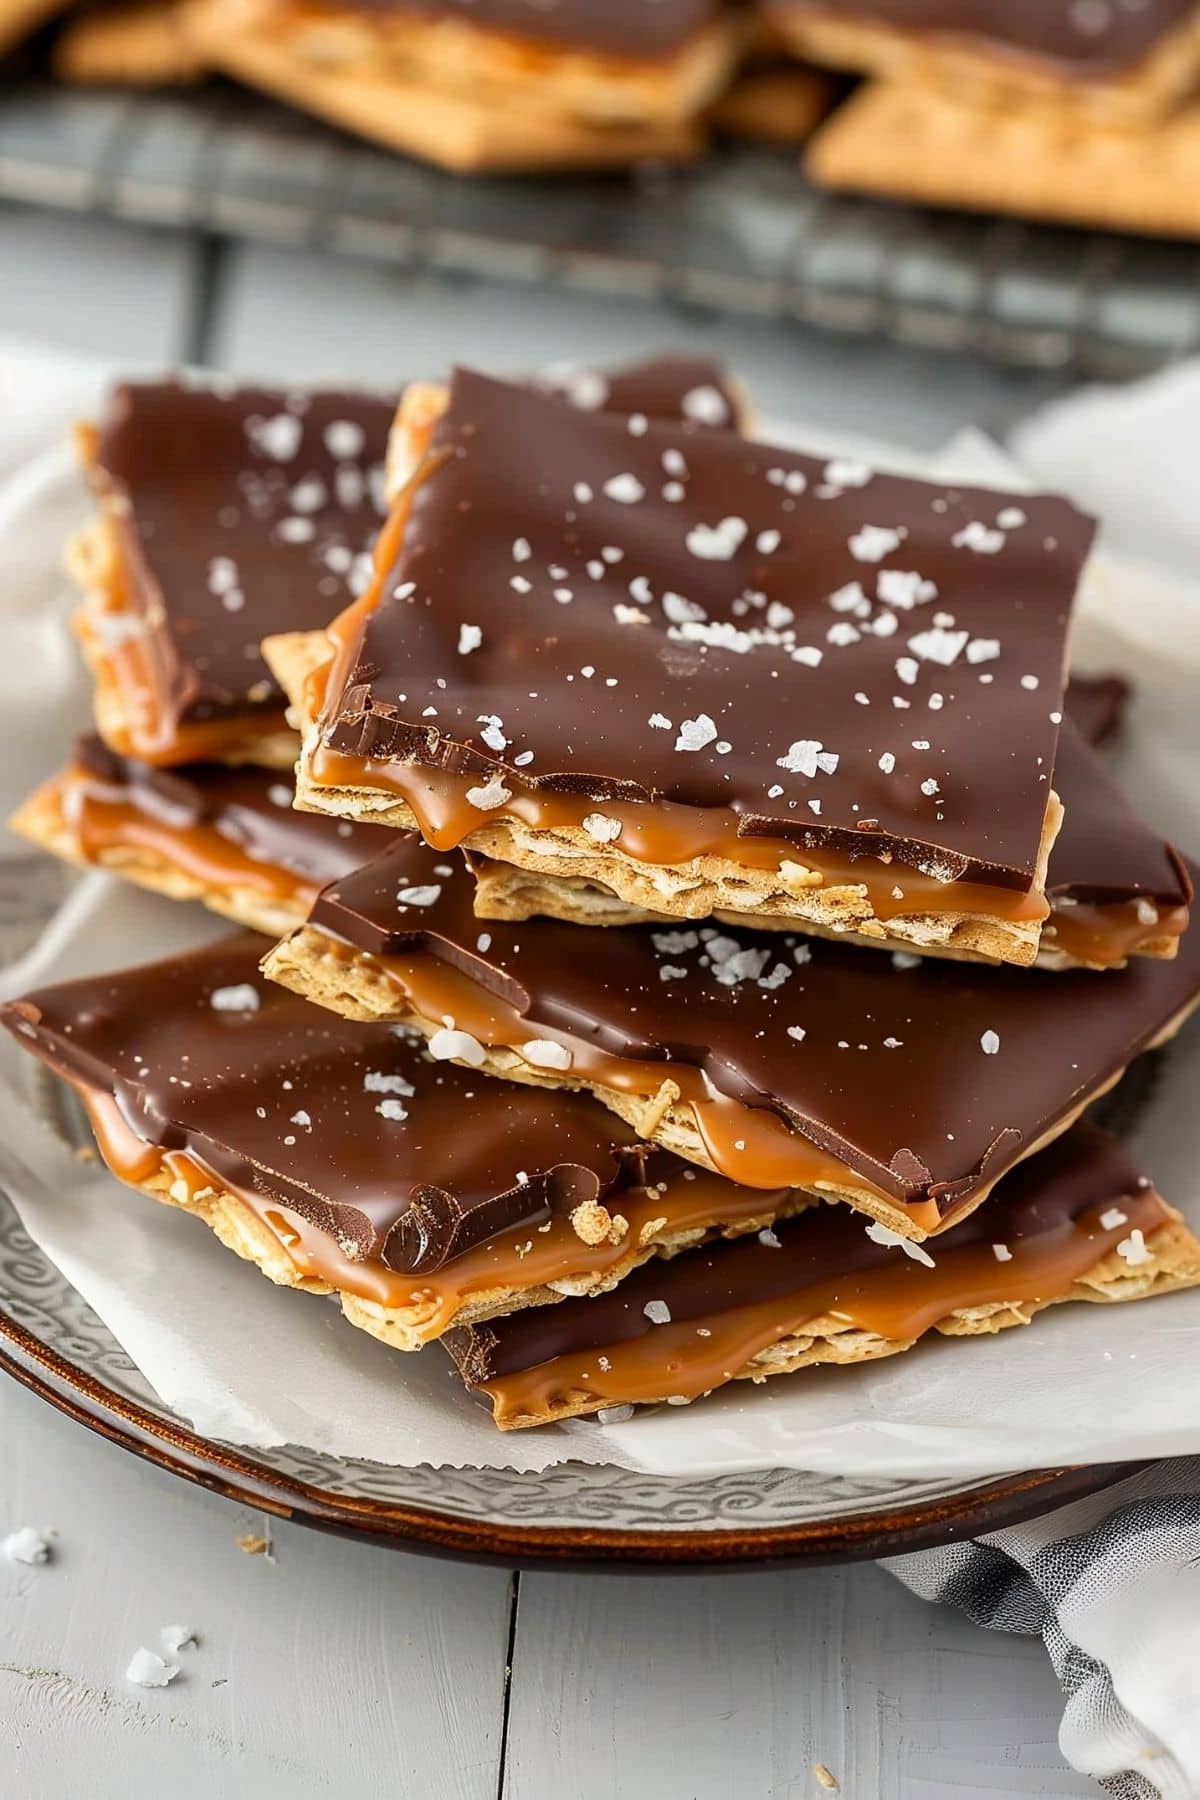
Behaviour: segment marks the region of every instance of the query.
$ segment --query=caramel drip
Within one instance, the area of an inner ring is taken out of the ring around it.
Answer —
[[[864,890],[875,916],[884,921],[903,915],[970,911],[1015,922],[1039,922],[1050,910],[1043,896],[964,880],[943,882],[909,868],[868,856],[852,861],[825,848],[810,851],[780,838],[741,835],[738,814],[730,808],[700,808],[662,799],[651,802],[606,800],[519,787],[510,770],[503,771],[511,796],[503,805],[483,813],[465,797],[483,779],[412,764],[356,758],[318,744],[309,758],[308,775],[317,787],[368,785],[398,794],[411,809],[423,838],[435,849],[446,852],[468,843],[472,833],[497,820],[516,820],[535,830],[582,830],[584,819],[598,811],[620,822],[619,850],[635,860],[656,867],[680,865],[702,856],[719,856],[754,870],[778,873],[786,861],[815,873],[814,887],[852,887]],[[328,679],[329,664],[318,675],[320,685]]]
[[[1080,964],[1107,969],[1118,967],[1130,956],[1144,952],[1147,946],[1176,942],[1187,928],[1190,914],[1187,906],[1158,908],[1152,920],[1141,916],[1141,902],[1135,899],[1105,904],[1079,902],[1064,905],[1062,897],[1051,897],[1052,917],[1043,934],[1044,947],[1064,953]]]
[[[580,1239],[569,1218],[554,1216],[498,1234],[430,1275],[415,1276],[391,1270],[379,1257],[349,1257],[338,1241],[277,1199],[210,1169],[198,1149],[166,1150],[139,1137],[114,1097],[75,1080],[106,1165],[119,1179],[137,1187],[159,1176],[185,1185],[190,1201],[215,1188],[235,1194],[273,1234],[300,1275],[387,1309],[416,1314],[413,1325],[425,1343],[439,1337],[471,1298],[495,1291],[520,1293],[546,1284],[606,1275],[636,1258],[644,1243],[683,1232],[750,1227],[793,1212],[800,1196],[738,1187],[706,1171],[680,1171],[654,1186],[629,1189],[609,1197],[609,1210],[626,1221],[627,1231],[593,1246]]]
[[[418,1016],[437,1025],[448,1020],[486,1046],[519,1050],[525,1042],[550,1039],[570,1051],[571,1063],[563,1077],[572,1085],[588,1085],[603,1099],[606,1089],[637,1098],[650,1109],[667,1081],[674,1084],[682,1101],[690,1108],[713,1169],[730,1180],[756,1189],[799,1188],[812,1192],[863,1193],[879,1198],[891,1211],[897,1204],[895,1198],[787,1125],[776,1112],[745,1104],[717,1091],[695,1066],[675,1061],[626,1058],[598,1049],[568,1031],[531,1028],[514,1006],[491,994],[460,971],[420,954],[371,958]],[[935,1200],[906,1204],[905,1213],[919,1229],[935,1233],[944,1221]],[[330,937],[329,951],[353,961],[359,953]]]
[[[181,827],[153,817],[133,803],[100,792],[83,771],[69,771],[58,796],[65,816],[75,829],[80,856],[89,862],[102,863],[105,852],[117,849],[134,849],[148,852],[210,889],[248,888],[275,901],[286,902],[300,916],[310,907],[321,885],[270,861],[257,860],[212,825],[196,822]]]
[[[888,1265],[822,1281],[790,1296],[685,1321],[656,1326],[634,1339],[561,1357],[481,1383],[492,1402],[498,1426],[526,1425],[587,1404],[612,1405],[660,1400],[676,1396],[694,1399],[738,1376],[757,1354],[831,1316],[849,1327],[907,1346],[956,1311],[999,1304],[1034,1305],[1068,1296],[1072,1283],[1100,1263],[1133,1228],[1148,1237],[1172,1215],[1150,1188],[1135,1196],[1120,1196],[1121,1223],[1106,1231],[1099,1221],[1107,1207],[1094,1207],[1046,1232],[1009,1241],[1010,1261],[1000,1261],[989,1243],[974,1243],[955,1250],[952,1240],[940,1247],[934,1269],[898,1257]]]

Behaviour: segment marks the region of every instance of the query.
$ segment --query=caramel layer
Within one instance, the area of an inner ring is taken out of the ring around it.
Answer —
[[[322,885],[276,863],[256,859],[210,824],[198,823],[181,826],[151,817],[135,804],[98,793],[90,784],[86,772],[69,772],[62,796],[77,836],[80,855],[88,862],[103,863],[106,853],[121,849],[143,850],[207,888],[222,890],[230,888],[249,889],[287,907],[302,917]]]
[[[1050,909],[1043,896],[966,880],[945,881],[867,854],[853,861],[823,848],[812,851],[780,838],[749,836],[740,831],[740,817],[733,809],[696,807],[666,800],[651,802],[606,800],[521,788],[507,769],[503,777],[511,798],[483,813],[466,795],[481,784],[481,775],[459,775],[421,765],[352,757],[318,744],[309,757],[307,773],[316,787],[370,786],[397,794],[411,809],[423,838],[437,850],[452,850],[468,842],[473,832],[496,820],[513,820],[539,831],[583,830],[585,819],[598,813],[620,824],[617,848],[639,862],[659,867],[681,865],[703,856],[719,856],[757,871],[779,872],[789,862],[813,873],[813,887],[864,889],[875,917],[885,921],[902,915],[969,912],[1016,923],[1037,923],[1047,918]]]
[[[435,1027],[448,1022],[484,1045],[521,1052],[522,1044],[552,1040],[570,1053],[570,1066],[560,1079],[569,1086],[585,1085],[629,1096],[650,1112],[663,1102],[664,1084],[672,1084],[678,1098],[690,1108],[712,1167],[729,1181],[756,1189],[796,1188],[820,1195],[867,1194],[892,1211],[896,1200],[838,1159],[815,1146],[767,1108],[750,1106],[719,1092],[697,1067],[673,1061],[626,1058],[603,1050],[567,1030],[532,1027],[515,1008],[456,970],[430,957],[389,955],[371,961],[393,983],[412,1012]],[[937,1232],[944,1214],[934,1200],[906,1204],[904,1212],[919,1232]],[[350,963],[357,958],[352,947],[330,937],[328,951]],[[529,1061],[528,1068],[535,1076],[541,1066]]]
[[[908,1346],[954,1312],[998,1305],[1037,1306],[1067,1296],[1073,1283],[1108,1256],[1135,1229],[1148,1238],[1174,1215],[1149,1186],[1138,1194],[1089,1208],[1077,1217],[1054,1221],[1050,1228],[1000,1243],[1003,1261],[990,1241],[956,1247],[953,1236],[937,1244],[936,1267],[919,1266],[893,1252],[891,1262],[818,1280],[787,1296],[670,1321],[623,1342],[601,1345],[507,1373],[480,1384],[493,1403],[496,1424],[511,1428],[586,1407],[700,1396],[745,1373],[756,1356],[820,1320],[833,1320],[897,1346]],[[781,1230],[784,1236],[811,1231],[818,1221],[809,1217]],[[1112,1210],[1121,1223],[1103,1225]]]
[[[1052,897],[1050,921],[1043,930],[1042,949],[1064,954],[1076,962],[1094,968],[1110,969],[1121,966],[1129,956],[1144,954],[1151,946],[1157,955],[1172,954],[1188,925],[1190,915],[1188,906],[1159,909],[1138,899],[1109,904],[1064,901],[1062,897]]]
[[[183,1182],[190,1200],[214,1188],[233,1193],[271,1233],[300,1275],[389,1310],[415,1315],[422,1343],[440,1337],[467,1303],[485,1294],[515,1295],[556,1282],[577,1282],[608,1275],[643,1258],[653,1246],[678,1234],[744,1228],[789,1214],[802,1200],[792,1193],[767,1194],[730,1183],[708,1172],[674,1168],[654,1186],[629,1188],[610,1198],[611,1213],[625,1220],[626,1231],[594,1245],[584,1243],[569,1219],[556,1215],[500,1233],[429,1275],[414,1276],[393,1270],[377,1258],[350,1257],[336,1239],[278,1200],[211,1168],[199,1150],[166,1150],[139,1137],[113,1096],[78,1081],[74,1084],[85,1106],[104,1162],[119,1179],[136,1187],[162,1175],[171,1183]]]

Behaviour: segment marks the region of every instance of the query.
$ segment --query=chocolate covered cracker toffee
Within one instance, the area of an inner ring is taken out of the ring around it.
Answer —
[[[870,84],[872,93],[885,86],[910,99],[917,113],[923,100],[962,100],[972,118],[974,133],[986,142],[993,122],[1008,118],[1023,131],[1020,157],[1032,182],[1053,177],[1042,166],[1045,148],[1057,142],[1082,152],[1078,181],[1086,191],[1103,175],[1091,166],[1089,133],[1101,136],[1133,126],[1150,130],[1165,122],[1193,88],[1200,61],[1200,9],[1194,0],[1104,0],[1073,5],[1067,0],[854,0],[847,6],[824,0],[759,0],[771,26],[800,55],[809,61],[869,72],[887,79]],[[1147,151],[1158,175],[1170,187],[1175,179],[1160,155]],[[1125,176],[1120,140],[1108,139],[1118,177]],[[934,148],[917,135],[912,150],[918,160]],[[957,187],[954,170],[943,177],[950,188]],[[1050,128],[1047,141],[1039,137],[1039,123]]]
[[[693,927],[630,927],[590,940],[575,926],[540,918],[517,924],[475,918],[467,873],[434,874],[439,855],[415,838],[399,838],[393,851],[319,896],[309,925],[282,941],[264,965],[269,974],[325,1005],[360,1017],[411,1020],[429,1034],[433,1052],[515,1078],[590,1089],[646,1136],[747,1186],[797,1186],[845,1200],[917,1238],[941,1229],[978,1204],[1005,1169],[1060,1131],[1143,1050],[1169,1036],[1200,995],[1200,937],[1188,933],[1174,962],[1139,958],[1101,978],[1083,970],[1054,977],[947,960],[866,955],[854,947],[771,933]]]
[[[84,434],[87,467],[102,513],[73,546],[74,569],[86,592],[75,623],[96,680],[96,727],[115,752],[160,764],[207,759],[244,760],[290,767],[296,744],[284,725],[284,697],[259,655],[259,641],[275,630],[320,628],[363,580],[384,504],[383,462],[394,401],[361,394],[277,390],[166,381],[128,383],[116,389],[102,425]]]
[[[389,1027],[336,1020],[258,976],[261,943],[243,934],[175,960],[44,989],[6,1007],[1,1016],[18,1041],[69,1080],[84,1100],[106,1162],[121,1179],[203,1218],[222,1239],[279,1283],[338,1293],[351,1320],[404,1350],[418,1348],[452,1322],[604,1289],[650,1256],[694,1243],[713,1231],[759,1228],[807,1203],[802,1195],[744,1189],[637,1142],[632,1131],[584,1095],[561,1095],[496,1081],[431,1057],[420,1042]]]
[[[857,0],[835,7],[823,0],[764,0],[764,12],[786,32],[790,25],[803,34],[806,20],[837,18],[840,23],[901,34],[928,43],[965,47],[999,58],[1027,58],[1065,76],[1081,80],[1109,77],[1136,67],[1169,34],[1197,17],[1196,0],[1106,0],[1098,6],[1064,4],[1056,0]],[[878,49],[886,56],[886,41]]]
[[[1056,970],[1079,967],[1103,970],[1121,967],[1131,955],[1173,957],[1188,922],[1193,885],[1180,855],[1136,817],[1113,780],[1074,726],[1070,689],[1053,777],[1066,814],[1051,854],[1045,887],[1050,914],[1042,930],[1036,966]],[[482,917],[521,919],[541,914],[580,923],[609,925],[651,921],[670,923],[664,915],[628,907],[597,884],[563,881],[550,875],[530,874],[487,859],[476,858],[476,912]],[[755,927],[755,916],[721,908],[716,915],[723,923]],[[958,951],[965,959],[982,960],[975,952]],[[853,930],[834,934],[858,942]]]
[[[330,628],[337,653],[298,781],[304,806],[413,824],[440,849],[463,844],[522,868],[598,880],[627,902],[691,919],[724,907],[899,942],[1032,962],[1045,915],[1044,863],[1060,819],[1050,780],[1062,708],[1064,636],[1092,525],[1063,501],[948,488],[747,443],[724,432],[588,414],[461,370],[427,458],[381,538],[377,585]]]
[[[86,594],[75,623],[96,679],[95,710],[99,732],[116,752],[158,764],[223,759],[291,767],[297,746],[284,721],[284,696],[258,652],[261,640],[278,632],[322,629],[370,576],[369,550],[386,512],[384,463],[395,407],[391,399],[357,393],[292,391],[165,381],[126,384],[116,389],[104,423],[81,434],[89,474],[101,506],[100,518],[73,545],[73,566]],[[736,401],[719,366],[707,359],[664,356],[612,371],[561,368],[538,377],[575,404],[678,417],[691,405],[720,410],[720,423],[734,422]]]
[[[1038,963],[1055,968],[1082,966],[1101,969],[1120,967],[1131,955],[1174,956],[1188,923],[1194,884],[1180,854],[1143,825],[1068,718],[1060,737],[1054,778],[1064,801],[1064,821],[1052,853],[1046,886],[1052,914],[1043,929]]]
[[[705,140],[703,113],[732,75],[744,28],[738,12],[716,0],[550,0],[497,0],[476,5],[468,0],[364,0],[201,0],[188,15],[192,33],[220,68],[362,134],[459,172],[487,170],[627,166],[652,157],[679,162],[696,154]]]
[[[736,1379],[761,1380],[809,1365],[869,1360],[906,1350],[931,1329],[956,1336],[990,1332],[1025,1323],[1042,1307],[1063,1300],[1120,1301],[1168,1291],[1200,1282],[1200,1245],[1110,1137],[1082,1124],[1006,1177],[987,1207],[915,1260],[841,1209],[819,1208],[760,1233],[687,1253],[665,1264],[646,1265],[612,1293],[545,1312],[525,1313],[451,1331],[445,1342],[467,1385],[488,1397],[497,1426],[510,1429],[652,1401],[686,1402]]]
[[[386,847],[387,835],[382,828],[295,811],[292,782],[280,772],[242,764],[199,763],[164,769],[113,753],[97,736],[79,739],[69,768],[30,796],[11,823],[15,830],[71,862],[105,868],[172,898],[200,900],[217,912],[274,936],[304,919],[320,888],[354,870]]]

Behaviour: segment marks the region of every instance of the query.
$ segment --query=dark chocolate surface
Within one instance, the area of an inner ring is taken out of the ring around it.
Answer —
[[[722,11],[722,0],[354,0],[355,7],[423,18],[445,18],[559,48],[591,50],[615,56],[653,59],[674,53]]]
[[[328,883],[349,873],[386,848],[390,838],[385,827],[297,811],[292,807],[293,785],[289,777],[249,765],[188,763],[167,771],[114,753],[94,734],[77,740],[73,759],[97,798],[125,803],[181,832],[197,826],[210,826],[254,861],[282,868],[310,882]]]
[[[1072,5],[1069,0],[851,0],[845,5],[833,0],[765,0],[766,12],[784,19],[810,12],[858,23],[874,23],[917,33],[937,35],[978,50],[1020,52],[1082,78],[1117,74],[1138,64],[1163,36],[1195,11],[1194,0],[1103,0]]]
[[[942,878],[971,877],[1025,890],[1033,881],[1060,718],[1066,624],[1094,526],[1064,501],[934,485],[745,442],[728,433],[651,421],[635,433],[623,418],[564,407],[533,393],[460,370],[434,441],[447,459],[417,487],[403,545],[365,630],[356,670],[330,708],[325,739],[346,754],[478,772],[501,767],[507,785],[733,809],[743,833],[786,837],[802,848],[833,844],[851,856],[884,852]],[[483,642],[467,655],[457,649],[463,624],[479,626]]]
[[[1067,716],[1087,743],[1095,747],[1103,745],[1120,732],[1131,691],[1130,684],[1118,674],[1095,676],[1072,674],[1067,687],[1065,708]]]
[[[470,1386],[568,1355],[650,1336],[656,1328],[643,1308],[654,1299],[667,1304],[672,1322],[708,1319],[734,1309],[787,1297],[844,1275],[851,1292],[855,1277],[866,1270],[886,1270],[896,1286],[897,1305],[926,1288],[935,1272],[869,1237],[861,1218],[845,1207],[823,1207],[774,1224],[775,1245],[751,1234],[640,1267],[609,1293],[512,1314],[482,1325],[452,1328],[443,1341]],[[1145,1184],[1116,1140],[1087,1123],[1081,1123],[1006,1176],[987,1203],[932,1247],[944,1282],[958,1253],[979,1245],[1006,1244],[1057,1231],[1087,1212],[1144,1192]]]
[[[62,1072],[115,1099],[139,1138],[165,1149],[192,1151],[215,1174],[293,1208],[362,1257],[378,1257],[398,1271],[432,1270],[496,1231],[573,1207],[639,1175],[641,1160],[632,1131],[590,1098],[509,1085],[428,1058],[419,1045],[394,1028],[339,1020],[260,977],[261,938],[240,933],[182,958],[43,989],[0,1009],[0,1017],[21,1043]],[[253,1007],[235,1004],[244,988],[256,997]],[[656,1170],[673,1161],[654,1152]]]
[[[1181,856],[1140,821],[1094,751],[1084,742],[1069,713],[1060,735],[1054,778],[1064,809],[1064,820],[1050,855],[1046,892],[1053,906],[1064,897],[1103,904],[1145,897],[1167,906],[1187,905],[1191,898],[1191,882]]]
[[[530,378],[529,385],[540,392],[560,395],[581,411],[602,411],[676,421],[687,419],[696,427],[737,428],[741,404],[738,392],[725,367],[707,357],[684,354],[666,354],[610,370],[572,362],[550,364]]]
[[[516,924],[474,919],[466,871],[445,879],[432,873],[439,856],[412,837],[401,837],[382,858],[321,894],[311,914],[313,923],[374,955],[418,952],[442,960],[515,1006],[530,1025],[565,1030],[605,1053],[662,1064],[665,1077],[674,1061],[701,1068],[717,1091],[754,1107],[764,1107],[904,1204],[932,1198],[944,1217],[985,1178],[997,1175],[1143,1050],[1200,990],[1200,930],[1186,933],[1175,962],[1135,958],[1122,971],[1044,973],[945,960],[890,956],[828,941],[713,927],[629,927],[585,934],[575,925],[539,918]],[[427,904],[397,904],[398,891],[416,889]]]
[[[394,399],[333,391],[308,393],[167,381],[124,384],[116,389],[99,435],[97,484],[129,503],[120,527],[132,578],[131,604],[142,617],[161,618],[154,631],[162,679],[159,708],[181,722],[282,705],[282,695],[258,652],[267,634],[323,627],[363,582],[366,554],[383,518],[383,464]]]
[[[121,529],[134,580],[132,603],[142,616],[162,610],[154,635],[161,683],[159,706],[178,721],[281,706],[283,696],[258,652],[262,638],[279,632],[322,628],[366,582],[370,548],[384,516],[383,467],[395,399],[359,393],[291,391],[165,381],[118,386],[99,437],[97,483],[127,499],[131,510]],[[535,378],[579,404],[676,418],[688,394],[699,387],[724,408],[723,424],[732,422],[737,405],[723,369],[706,357],[657,357],[611,371],[560,368]]]

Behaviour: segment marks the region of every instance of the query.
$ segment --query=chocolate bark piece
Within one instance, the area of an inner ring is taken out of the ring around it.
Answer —
[[[282,728],[283,697],[258,653],[259,641],[274,630],[320,628],[365,577],[368,550],[384,515],[382,466],[395,400],[361,393],[309,392],[173,381],[122,383],[90,445],[89,475],[102,507],[101,520],[87,541],[82,572],[91,585],[79,624],[108,705],[98,707],[98,725],[114,749],[160,762],[190,760],[210,749],[246,756],[260,738]]]
[[[1066,714],[1084,740],[1094,748],[1105,745],[1120,732],[1131,694],[1130,684],[1120,675],[1112,673],[1096,676],[1071,674],[1064,701]]]
[[[611,1287],[650,1256],[674,1253],[716,1232],[758,1228],[808,1203],[803,1195],[743,1189],[636,1141],[631,1131],[588,1098],[496,1083],[428,1057],[421,1042],[387,1027],[337,1022],[258,976],[259,945],[243,936],[162,964],[57,986],[12,1003],[2,1017],[19,1042],[73,1082],[84,1102],[104,1158],[115,1173],[147,1195],[197,1215],[227,1244],[279,1284],[338,1294],[347,1319],[398,1349],[417,1349],[450,1325]]]
[[[217,913],[275,937],[303,919],[321,887],[360,866],[387,844],[381,828],[296,811],[292,781],[281,772],[245,764],[197,763],[166,769],[115,754],[95,735],[77,740],[70,765],[27,799],[10,822],[11,828],[69,863],[101,867],[170,898],[201,901]]]
[[[1082,966],[1102,970],[1120,967],[1130,955],[1173,957],[1188,921],[1193,885],[1180,855],[1136,816],[1110,774],[1076,728],[1068,692],[1068,711],[1060,736],[1054,778],[1066,815],[1051,853],[1046,883],[1050,914],[1040,937],[1036,966],[1053,969]],[[476,912],[482,917],[518,920],[543,915],[580,924],[620,925],[643,922],[673,923],[663,911],[630,908],[599,884],[563,880],[550,873],[531,874],[489,858],[472,857],[477,879]],[[723,923],[754,929],[759,920],[744,911],[720,909],[715,916]],[[844,941],[874,944],[849,929],[835,932]]]
[[[807,15],[868,27],[881,27],[928,45],[968,48],[991,56],[1002,65],[1015,54],[1047,66],[1053,73],[1081,80],[1118,76],[1136,67],[1164,37],[1196,15],[1194,0],[1141,0],[1135,5],[1120,4],[1089,8],[1031,0],[852,0],[850,5],[831,5],[829,0],[763,0],[764,13],[786,30],[791,22],[802,31]]]
[[[602,1198],[641,1173],[641,1152],[632,1133],[589,1100],[483,1081],[469,1071],[435,1062],[392,1028],[337,1020],[260,978],[261,940],[238,933],[183,957],[45,988],[0,1008],[0,1017],[21,1042],[74,1082],[113,1098],[133,1133],[146,1144],[187,1153],[237,1188],[274,1199],[393,1271],[430,1272],[503,1228],[542,1222],[552,1212]]]
[[[639,1270],[611,1294],[451,1331],[444,1341],[467,1387],[487,1393],[501,1428],[515,1428],[638,1402],[693,1399],[735,1378],[764,1378],[818,1362],[855,1362],[903,1351],[932,1328],[955,1335],[989,1332],[1025,1322],[1044,1305],[1067,1299],[1110,1301],[1143,1297],[1200,1282],[1200,1245],[1108,1135],[1082,1123],[1004,1178],[988,1206],[936,1244],[933,1262],[911,1259],[871,1235],[844,1209],[816,1209],[762,1233],[715,1244]]]
[[[1038,973],[905,956],[865,956],[852,947],[779,933],[631,927],[586,940],[570,925],[538,918],[519,924],[475,919],[468,876],[433,877],[437,854],[411,837],[318,898],[310,924],[277,947],[265,965],[270,974],[325,1004],[371,1017],[413,1018],[434,1032],[451,1016],[472,1057],[512,1076],[584,1086],[682,1155],[750,1185],[784,1183],[839,1195],[912,1236],[937,1230],[971,1209],[1009,1166],[1058,1133],[1141,1052],[1169,1036],[1200,995],[1200,932],[1187,932],[1174,962],[1140,958],[1100,979],[1089,971],[1066,971],[1050,983]],[[560,1046],[556,1061],[523,1059],[519,1047],[530,1038]],[[464,1048],[461,1037],[441,1040],[448,1055]]]
[[[1068,716],[1060,736],[1055,778],[1064,801],[1064,820],[1051,856],[1046,888],[1053,912],[1042,936],[1042,953],[1052,956],[1076,942],[1082,950],[1081,931],[1091,939],[1092,955],[1098,966],[1112,966],[1128,954],[1170,954],[1187,924],[1194,882],[1180,853],[1144,825]]]
[[[651,421],[639,436],[613,417],[580,413],[464,370],[433,440],[436,465],[415,490],[404,538],[357,640],[360,611],[333,628],[349,643],[326,707],[322,742],[338,768],[322,774],[320,750],[305,766],[312,798],[324,784],[370,797],[406,768],[479,779],[481,823],[505,816],[495,779],[512,793],[682,806],[731,821],[749,848],[763,838],[877,867],[881,858],[969,890],[974,882],[1026,897],[1038,889],[1062,692],[1064,633],[1093,525],[1062,500],[945,487]],[[459,648],[464,623],[478,627],[482,640],[466,655]]]
[[[368,579],[371,546],[385,514],[384,459],[396,402],[382,395],[159,381],[121,384],[113,393],[105,421],[87,440],[88,471],[102,507],[101,519],[79,540],[75,568],[88,593],[76,624],[98,680],[97,724],[115,751],[166,764],[217,756],[291,766],[296,746],[283,727],[284,696],[258,652],[261,639],[282,631],[320,629]],[[689,390],[681,385],[691,365],[697,387],[713,387],[733,404],[721,370],[704,359],[653,358],[592,380],[611,388],[613,405],[676,411]]]

